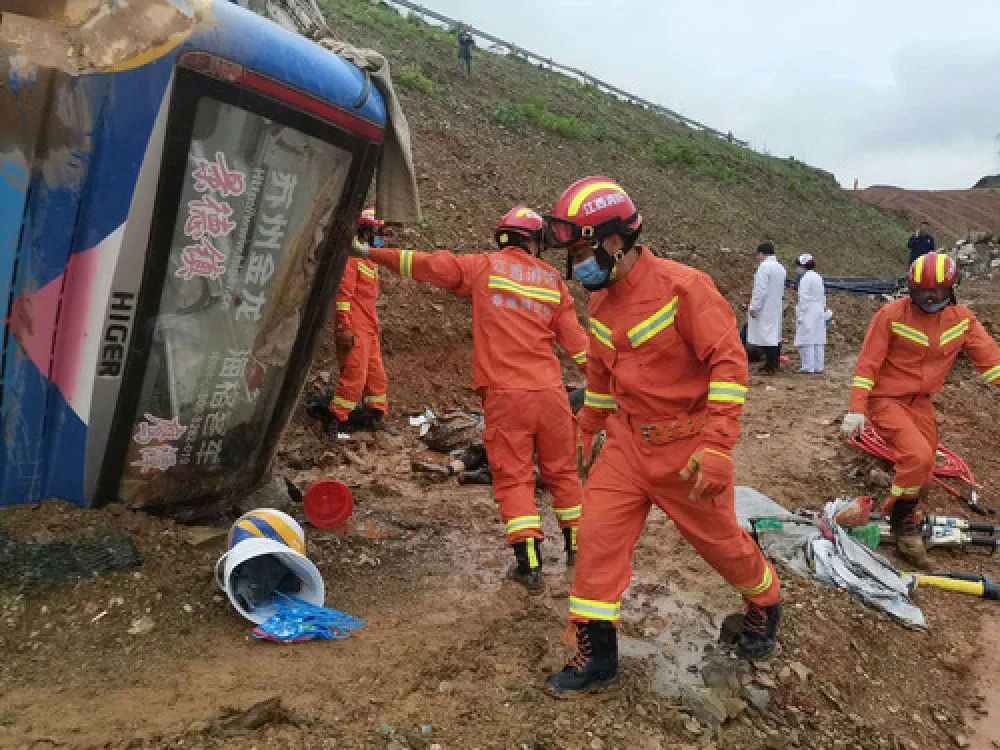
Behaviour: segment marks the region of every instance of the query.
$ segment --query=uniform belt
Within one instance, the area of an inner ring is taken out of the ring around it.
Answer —
[[[630,415],[626,415],[626,420],[633,432],[637,434],[647,443],[653,445],[663,445],[699,434],[706,425],[706,417],[704,413],[700,413],[681,418],[655,422]]]

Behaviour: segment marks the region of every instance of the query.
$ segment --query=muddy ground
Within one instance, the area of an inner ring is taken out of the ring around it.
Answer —
[[[305,418],[296,418],[285,436],[275,470],[303,487],[319,476],[336,476],[354,487],[357,505],[350,527],[341,533],[308,529],[309,554],[326,577],[329,604],[364,619],[365,627],[344,641],[283,645],[256,642],[212,582],[212,567],[225,541],[201,543],[193,530],[119,507],[84,512],[59,503],[4,509],[0,522],[12,535],[60,539],[110,525],[132,535],[146,559],[141,568],[42,589],[0,592],[0,748],[370,748],[396,750],[687,748],[931,748],[1000,746],[997,603],[931,590],[916,592],[931,625],[928,633],[911,632],[833,590],[785,575],[785,619],[778,653],[767,664],[747,665],[741,672],[756,706],[736,701],[719,727],[693,706],[705,666],[732,662],[715,642],[721,619],[739,607],[738,597],[697,558],[662,514],[653,513],[639,545],[624,614],[621,685],[576,699],[555,699],[544,690],[544,677],[567,659],[563,638],[569,582],[557,542],[546,547],[547,591],[532,597],[503,579],[510,558],[489,488],[425,480],[410,473],[410,458],[420,447],[401,413],[427,405],[439,409],[476,403],[468,384],[468,340],[454,317],[452,332],[408,331],[431,349],[418,354],[404,344],[406,311],[442,303],[433,293],[412,294],[385,317],[394,420],[404,434],[331,448]],[[753,376],[737,458],[737,482],[756,487],[787,507],[819,507],[829,496],[885,490],[870,473],[879,464],[842,446],[838,431],[856,348],[875,301],[835,298],[838,319],[824,376],[800,376],[789,371],[771,380]],[[961,364],[940,398],[943,442],[966,458],[985,488],[984,499],[998,505],[1000,412],[995,393],[976,381],[969,365]],[[977,552],[933,551],[940,568],[1000,576],[1000,564]],[[993,302],[999,281],[984,280],[962,289],[992,326],[1000,320]],[[322,358],[310,375],[310,389],[320,389],[336,365]],[[931,507],[964,516],[961,502],[936,491]],[[558,538],[550,513],[546,532]]]

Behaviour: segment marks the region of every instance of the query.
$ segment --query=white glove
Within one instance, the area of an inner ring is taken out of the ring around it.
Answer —
[[[360,242],[356,237],[352,240],[351,255],[356,257],[367,258],[370,256],[370,248],[368,244]]]
[[[864,414],[860,413],[849,412],[843,418],[841,430],[843,435],[849,437],[859,433],[864,430],[866,422],[866,418]]]

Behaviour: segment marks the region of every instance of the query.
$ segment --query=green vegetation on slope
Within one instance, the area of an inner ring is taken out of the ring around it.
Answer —
[[[832,175],[791,158],[778,158],[739,147],[603,93],[595,88],[517,58],[477,50],[470,77],[458,70],[455,34],[368,0],[321,0],[335,34],[349,42],[380,50],[391,62],[411,127],[427,220],[417,240],[441,245],[482,247],[493,221],[514,202],[527,202],[546,211],[568,182],[587,174],[607,174],[621,181],[636,200],[646,219],[644,239],[657,249],[710,271],[723,287],[744,286],[753,263],[751,250],[762,240],[772,240],[786,262],[804,250],[816,254],[823,272],[834,274],[898,273],[905,260],[906,227],[896,216],[858,202],[838,186]]]

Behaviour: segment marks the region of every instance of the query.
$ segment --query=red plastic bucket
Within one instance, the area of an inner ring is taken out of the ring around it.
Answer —
[[[352,514],[354,505],[353,496],[346,484],[337,480],[329,479],[323,479],[314,483],[306,492],[303,501],[303,507],[306,518],[312,525],[321,528],[333,528],[344,525]]]

